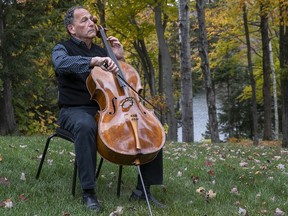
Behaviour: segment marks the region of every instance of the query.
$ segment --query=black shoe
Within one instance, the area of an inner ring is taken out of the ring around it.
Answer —
[[[85,193],[83,193],[83,202],[86,206],[88,209],[98,212],[102,211],[101,210],[100,205],[97,199],[95,194]]]
[[[131,195],[130,196],[129,201],[133,201],[146,200],[145,193],[143,191],[135,189],[136,190],[133,190]],[[157,206],[161,208],[166,208],[166,205],[157,200],[149,191],[147,194],[148,200],[155,204]]]

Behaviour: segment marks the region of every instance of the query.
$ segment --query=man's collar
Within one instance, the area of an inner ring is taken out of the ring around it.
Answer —
[[[81,45],[87,47],[85,43],[85,42],[82,41],[72,36],[71,35],[71,40],[78,45]]]

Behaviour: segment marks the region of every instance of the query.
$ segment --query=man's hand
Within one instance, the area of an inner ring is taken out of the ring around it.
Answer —
[[[110,57],[94,57],[91,59],[90,66],[98,66],[102,68],[103,70],[111,72],[114,74],[117,74],[119,70],[117,66],[114,62]]]
[[[110,35],[107,39],[110,43],[112,50],[118,60],[120,60],[124,61],[124,54],[123,54],[124,52],[123,47],[119,40],[115,37],[111,36]]]

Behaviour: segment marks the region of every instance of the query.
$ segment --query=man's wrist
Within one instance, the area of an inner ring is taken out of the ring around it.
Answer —
[[[92,57],[90,62],[90,66],[94,67],[95,66],[100,66],[100,64],[99,57]]]

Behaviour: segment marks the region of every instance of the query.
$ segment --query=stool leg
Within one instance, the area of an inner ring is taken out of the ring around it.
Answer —
[[[50,140],[54,137],[58,135],[56,134],[52,134],[54,135],[49,136],[47,139],[46,143],[42,156],[39,166],[36,176],[36,180],[37,179],[39,178],[43,163],[44,163],[45,158],[50,142]]]
[[[101,159],[99,165],[97,169],[96,175],[96,179],[98,179],[100,172],[103,162],[103,158],[101,156]]]
[[[77,167],[78,169],[77,164],[75,160],[74,165],[73,179],[72,182],[72,195],[75,196],[75,192],[77,177]]]
[[[119,199],[120,195],[121,184],[122,174],[122,170],[123,166],[121,165],[119,165],[118,181],[117,188],[117,196]]]

